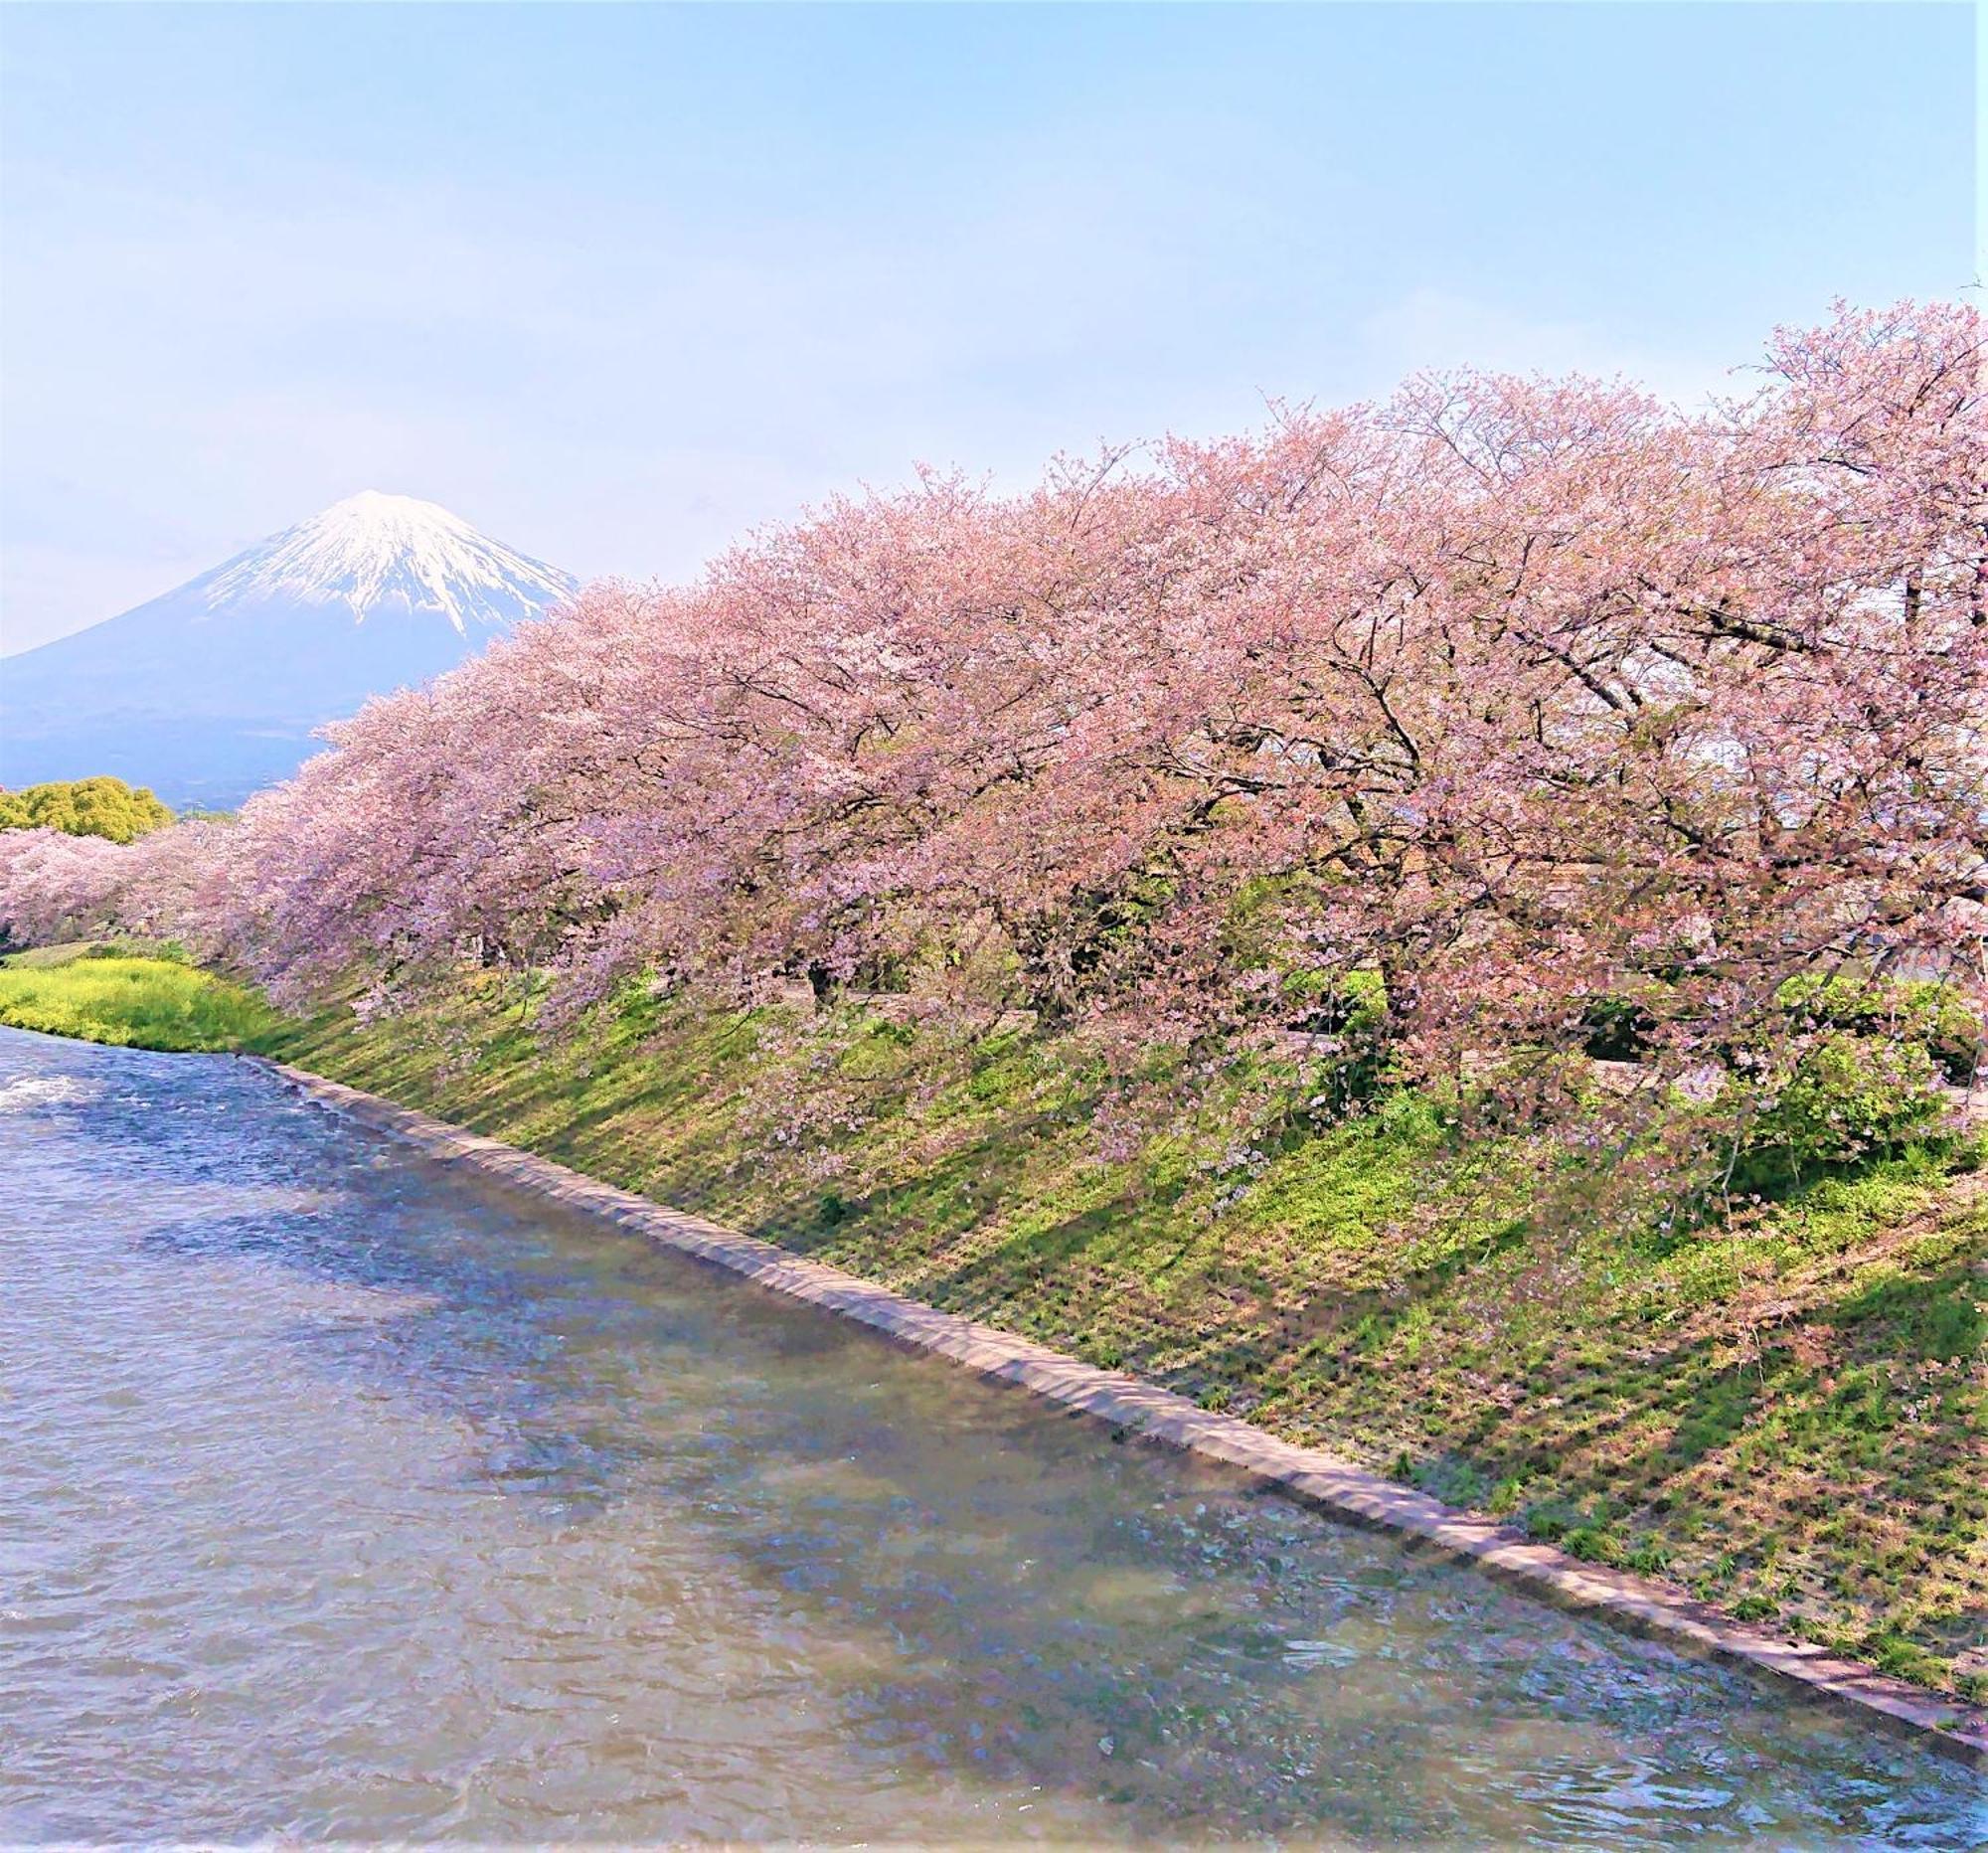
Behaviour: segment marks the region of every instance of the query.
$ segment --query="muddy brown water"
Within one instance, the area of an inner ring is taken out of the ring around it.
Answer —
[[[1170,1456],[1113,1444],[1103,1432],[602,1227],[466,1180],[289,1095],[267,1075],[222,1058],[155,1057],[0,1031],[0,1841],[236,1839],[1144,1841],[1267,1840],[1326,1845],[1969,1844],[1988,1834],[1981,1774],[1735,1671],[1694,1662]]]

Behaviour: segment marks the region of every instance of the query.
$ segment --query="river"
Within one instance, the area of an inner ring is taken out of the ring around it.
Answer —
[[[1733,1670],[1699,1664],[1158,1453],[598,1226],[468,1180],[295,1098],[249,1064],[95,1048],[0,1031],[0,1840],[264,1839],[1140,1841],[1273,1838],[1307,1844],[1962,1843],[1988,1828],[1979,1774]]]

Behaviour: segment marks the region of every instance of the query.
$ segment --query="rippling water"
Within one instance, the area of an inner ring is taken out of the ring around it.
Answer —
[[[1988,1829],[1976,1774],[1740,1676],[1598,1628],[1168,1456],[1112,1445],[1098,1431],[605,1230],[474,1184],[337,1120],[229,1060],[102,1050],[0,1032],[0,1839],[266,1838],[1122,1840],[1270,1838],[1325,1843],[1771,1841],[1959,1845]]]

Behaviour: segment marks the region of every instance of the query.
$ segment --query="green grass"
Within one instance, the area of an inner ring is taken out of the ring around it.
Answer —
[[[1317,1122],[1294,1071],[1262,1056],[1112,1055],[1078,1036],[907,1026],[847,1008],[807,1022],[780,1011],[721,1012],[630,994],[561,1028],[540,1022],[537,982],[472,974],[452,993],[364,1021],[343,1006],[289,1022],[226,980],[126,947],[67,947],[0,967],[0,1022],[160,1049],[255,1048],[457,1121],[956,1310],[1148,1379],[1506,1520],[1590,1560],[1664,1575],[1713,1602],[1926,1683],[1988,1699],[1988,1484],[1979,1472],[1988,1385],[1988,1177],[1979,1145],[1919,1148],[1818,1180],[1734,1225],[1658,1234],[1637,1218],[1595,1214],[1594,1177],[1566,1149],[1526,1135],[1464,1139],[1443,1099],[1400,1093],[1349,1121]]]
[[[259,1047],[273,1035],[278,1019],[263,1001],[241,986],[172,958],[74,946],[15,956],[0,967],[0,1024],[112,1045],[179,1052],[240,1050]]]
[[[636,994],[562,1032],[539,1034],[534,986],[484,976],[454,995],[364,1024],[343,1009],[285,1031],[279,1052],[297,1062],[1097,1362],[1122,1367],[1302,1441],[1326,1444],[1460,1504],[1493,1510],[1593,1560],[1658,1570],[1713,1601],[1939,1684],[1979,1691],[1988,1671],[1988,1482],[1981,1480],[1988,1207],[1974,1149],[1920,1149],[1815,1183],[1738,1226],[1657,1237],[1645,1225],[1586,1213],[1591,1177],[1564,1150],[1522,1137],[1464,1140],[1441,1100],[1402,1094],[1343,1124],[1312,1123],[1291,1071],[1271,1061],[1150,1054],[1120,1065],[1078,1037],[912,1029],[846,1010],[821,1019],[698,1010]]]
[[[83,955],[102,956],[111,950],[128,950],[134,955],[166,956],[151,945],[134,942],[76,940],[38,946],[0,956],[0,968],[19,970],[47,968],[69,964]]]

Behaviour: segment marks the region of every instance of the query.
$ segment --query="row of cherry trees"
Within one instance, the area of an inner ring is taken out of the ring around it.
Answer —
[[[236,826],[187,826],[120,850],[25,833],[0,852],[0,913],[21,936],[114,919],[197,937],[292,992],[365,968],[397,985],[479,960],[552,967],[575,1004],[635,973],[740,993],[772,973],[1102,1020],[1147,1038],[1337,1020],[1333,998],[1362,983],[1384,995],[1390,1047],[1411,1068],[1489,1049],[1559,1049],[1592,1036],[1599,997],[1633,1013],[1646,1060],[1680,1075],[1757,1035],[1794,979],[1889,968],[1941,973],[1979,999],[1988,864],[1988,499],[1979,317],[1964,307],[1906,305],[1777,337],[1743,397],[1691,416],[1622,386],[1479,376],[1416,381],[1384,405],[1282,413],[1262,435],[1058,464],[1035,492],[1008,498],[945,475],[752,537],[684,589],[602,584],[428,688],[372,702],[289,783],[251,801]]]

